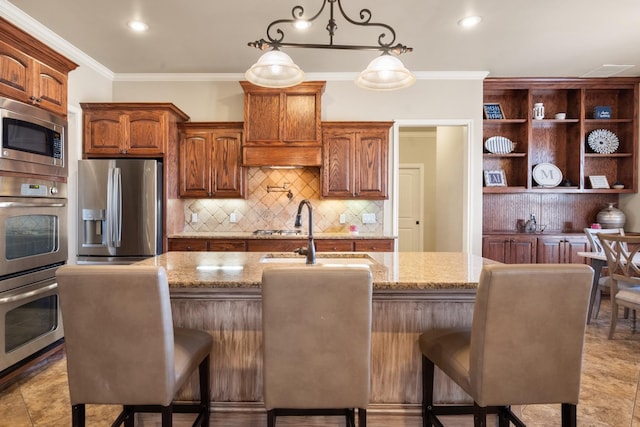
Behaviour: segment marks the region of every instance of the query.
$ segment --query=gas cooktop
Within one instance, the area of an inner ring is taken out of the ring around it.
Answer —
[[[302,234],[302,230],[262,230],[258,229],[260,230],[256,230],[252,233],[255,235],[298,235]]]

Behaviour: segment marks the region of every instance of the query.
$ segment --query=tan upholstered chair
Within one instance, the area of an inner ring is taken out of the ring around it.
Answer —
[[[624,235],[624,228],[603,229],[583,228],[589,242],[592,252],[604,254],[604,250],[600,241],[597,235],[598,233],[605,234],[615,234]],[[598,280],[597,289],[594,290],[596,293],[595,297],[593,318],[597,319],[603,294],[610,294],[609,276],[601,274]]]
[[[358,408],[358,427],[366,427],[366,409],[369,400],[370,386],[370,357],[372,278],[369,268],[349,267],[302,266],[298,267],[274,267],[263,270],[262,287],[262,308],[264,401],[267,410],[269,427],[274,427],[278,415],[344,415],[348,426],[355,426],[354,408]]]
[[[194,425],[209,426],[209,355],[212,343],[212,337],[206,332],[173,327],[166,272],[162,267],[125,265],[103,266],[85,266],[62,266],[57,273],[60,299],[64,325],[69,388],[71,401],[73,426],[85,426],[85,404],[105,404],[124,405],[123,410],[113,425],[133,426],[135,412],[162,412],[162,427],[171,426],[173,411],[198,413]],[[175,394],[197,368],[199,370],[200,402],[192,404],[172,404]]]
[[[636,314],[640,307],[640,236],[626,236],[598,234],[606,255],[610,278],[611,296],[611,305],[612,309],[610,327],[608,338],[612,340],[616,327],[619,307],[627,308],[632,310],[633,326],[635,332]]]
[[[524,426],[510,409],[510,405],[562,403],[562,426],[576,426],[576,407],[579,395],[584,333],[593,272],[589,266],[574,264],[497,264],[485,266],[481,273],[475,304],[471,328],[453,328],[428,330],[419,337],[420,347],[423,354],[423,426],[441,425],[437,415],[474,414],[474,426],[485,426],[487,413],[497,413],[501,427],[511,423]],[[434,366],[438,367],[473,399],[475,405],[433,405],[434,392],[433,388]]]

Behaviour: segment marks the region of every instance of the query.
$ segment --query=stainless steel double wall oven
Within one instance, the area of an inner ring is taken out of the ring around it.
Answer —
[[[66,138],[66,121],[32,106],[0,98],[0,139],[2,143],[0,150],[0,374],[8,372],[25,360],[59,341],[64,336],[55,275],[57,269],[68,260],[67,235],[68,208]]]

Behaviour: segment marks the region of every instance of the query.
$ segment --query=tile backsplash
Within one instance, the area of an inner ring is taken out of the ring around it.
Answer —
[[[383,233],[383,200],[328,200],[320,198],[320,168],[283,169],[249,168],[247,174],[247,199],[184,199],[185,223],[183,232],[251,232],[257,229],[294,229],[294,223],[298,205],[303,199],[308,199],[313,207],[314,221],[314,232],[347,232],[349,225],[356,225],[361,233]],[[375,214],[375,223],[363,225],[362,218],[363,213]],[[307,230],[308,220],[308,211],[304,207],[302,215],[303,230]],[[197,214],[197,222],[192,222],[192,214]],[[340,224],[340,215],[344,215],[345,223]],[[237,222],[231,222],[232,213]]]

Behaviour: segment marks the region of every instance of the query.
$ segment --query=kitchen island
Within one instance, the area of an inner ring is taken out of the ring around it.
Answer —
[[[318,252],[319,264],[306,268],[323,268],[327,261],[355,265],[369,264],[373,277],[372,360],[372,378],[370,411],[380,413],[419,413],[421,398],[421,359],[417,339],[421,332],[432,327],[470,325],[477,283],[483,265],[496,262],[472,255],[461,253],[414,253],[392,252],[364,253],[330,253]],[[164,266],[167,271],[170,287],[174,325],[207,330],[214,338],[211,362],[212,407],[214,411],[262,411],[261,298],[260,282],[263,268],[285,265],[304,265],[302,257],[286,253],[221,252],[168,252],[139,264]],[[449,380],[436,373],[437,400],[451,402],[467,401],[466,395]],[[197,395],[197,383],[194,378],[181,392],[179,399],[193,400]]]

